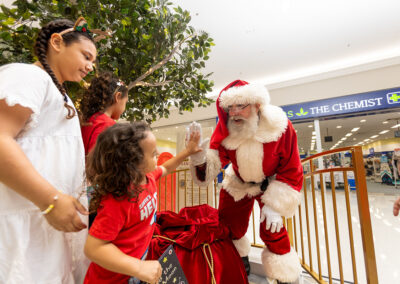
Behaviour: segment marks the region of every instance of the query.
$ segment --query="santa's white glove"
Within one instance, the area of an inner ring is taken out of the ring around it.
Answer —
[[[260,221],[261,224],[265,219],[266,221],[266,230],[270,230],[271,233],[280,232],[283,226],[283,221],[281,215],[274,210],[268,206],[264,205],[261,210]]]
[[[206,154],[208,146],[209,139],[204,139],[206,140],[202,141],[202,129],[200,124],[194,121],[187,127],[186,128],[186,129],[185,146],[189,140],[191,135],[194,133],[200,133],[199,146],[203,150],[199,152],[191,155],[190,158],[190,163],[194,166],[200,165],[205,163],[206,161]]]

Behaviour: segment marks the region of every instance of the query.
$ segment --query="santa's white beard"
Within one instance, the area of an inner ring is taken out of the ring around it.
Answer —
[[[259,118],[257,113],[254,108],[252,108],[252,112],[250,117],[246,119],[241,116],[233,116],[229,117],[227,125],[229,132],[229,136],[234,138],[235,137],[245,138],[245,139],[249,138],[253,138],[258,128],[258,124]],[[232,120],[234,120],[235,119],[242,119],[243,121],[244,122],[239,125],[235,124]]]

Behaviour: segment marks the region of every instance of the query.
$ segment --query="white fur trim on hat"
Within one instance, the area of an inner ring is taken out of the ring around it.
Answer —
[[[298,208],[301,201],[301,193],[293,188],[289,185],[280,181],[272,180],[269,184],[265,192],[262,196],[261,199],[264,204],[270,207],[277,212],[282,216],[289,218],[293,216]]]
[[[237,240],[233,240],[233,244],[234,244],[241,258],[249,255],[251,245],[249,240],[248,240],[246,236],[243,236],[243,237]]]
[[[301,267],[299,258],[296,252],[292,247],[289,253],[281,255],[275,254],[268,250],[267,246],[262,253],[262,262],[267,277],[272,279],[276,279],[281,282],[286,282],[291,283],[297,280],[301,273]]]
[[[229,106],[236,104],[254,104],[258,103],[261,105],[269,104],[270,100],[269,92],[264,86],[255,84],[250,84],[242,86],[233,87],[221,93],[219,100],[220,106],[225,109]]]
[[[243,183],[236,175],[232,167],[231,163],[225,171],[225,175],[224,179],[222,183],[222,186],[225,190],[227,192],[233,197],[235,202],[239,201],[240,200],[247,196],[252,197],[256,196],[261,193],[260,185],[259,184],[251,185],[248,183]]]
[[[212,149],[208,149],[206,155],[206,166],[205,179],[204,181],[200,181],[197,177],[196,172],[196,166],[193,166],[189,161],[189,167],[192,177],[193,180],[197,185],[202,186],[207,186],[218,174],[221,170],[221,162],[219,156],[219,152],[216,150]]]
[[[276,141],[280,138],[285,131],[288,125],[288,119],[286,113],[279,107],[272,105],[265,105],[260,108],[260,117],[259,126],[257,131],[255,135],[255,139],[260,142],[264,143]]]

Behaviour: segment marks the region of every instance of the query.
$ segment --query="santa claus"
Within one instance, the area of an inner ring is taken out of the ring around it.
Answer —
[[[282,217],[292,217],[297,209],[301,199],[300,191],[303,183],[303,172],[298,151],[296,132],[282,108],[268,104],[270,100],[269,93],[265,87],[251,84],[237,79],[224,88],[217,99],[218,123],[212,135],[209,148],[205,151],[207,140],[202,143],[203,151],[190,157],[190,167],[193,179],[198,185],[204,186],[214,179],[221,169],[228,165],[222,185],[218,210],[220,221],[229,228],[236,247],[241,257],[246,259],[250,249],[250,243],[245,236],[255,199],[261,208],[260,229],[260,236],[266,246],[262,253],[262,263],[269,282],[274,283],[295,282],[299,276],[301,269],[298,255],[290,245],[286,229],[283,226]],[[187,133],[201,131],[200,125],[194,122],[188,128]]]

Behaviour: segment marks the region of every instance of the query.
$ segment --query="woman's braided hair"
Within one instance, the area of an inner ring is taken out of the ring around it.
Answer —
[[[76,113],[74,108],[72,106],[68,105],[68,101],[66,91],[64,85],[59,82],[49,64],[47,60],[48,43],[53,33],[59,33],[65,30],[74,26],[74,24],[72,21],[64,19],[59,19],[50,22],[40,30],[34,46],[34,52],[37,57],[45,70],[50,76],[58,89],[64,97],[64,107],[68,110],[67,119],[70,119],[74,117]],[[67,46],[74,42],[79,41],[82,36],[94,42],[92,36],[87,32],[82,32],[74,30],[75,31],[68,32],[62,35],[63,41],[65,44]]]
[[[98,112],[105,112],[107,108],[115,102],[115,98],[114,94],[119,91],[124,99],[128,94],[128,90],[126,86],[115,76],[109,72],[105,72],[94,78],[91,82],[90,87],[86,90],[84,95],[80,104],[81,105],[82,121],[84,123],[88,122],[89,118],[93,115]]]

